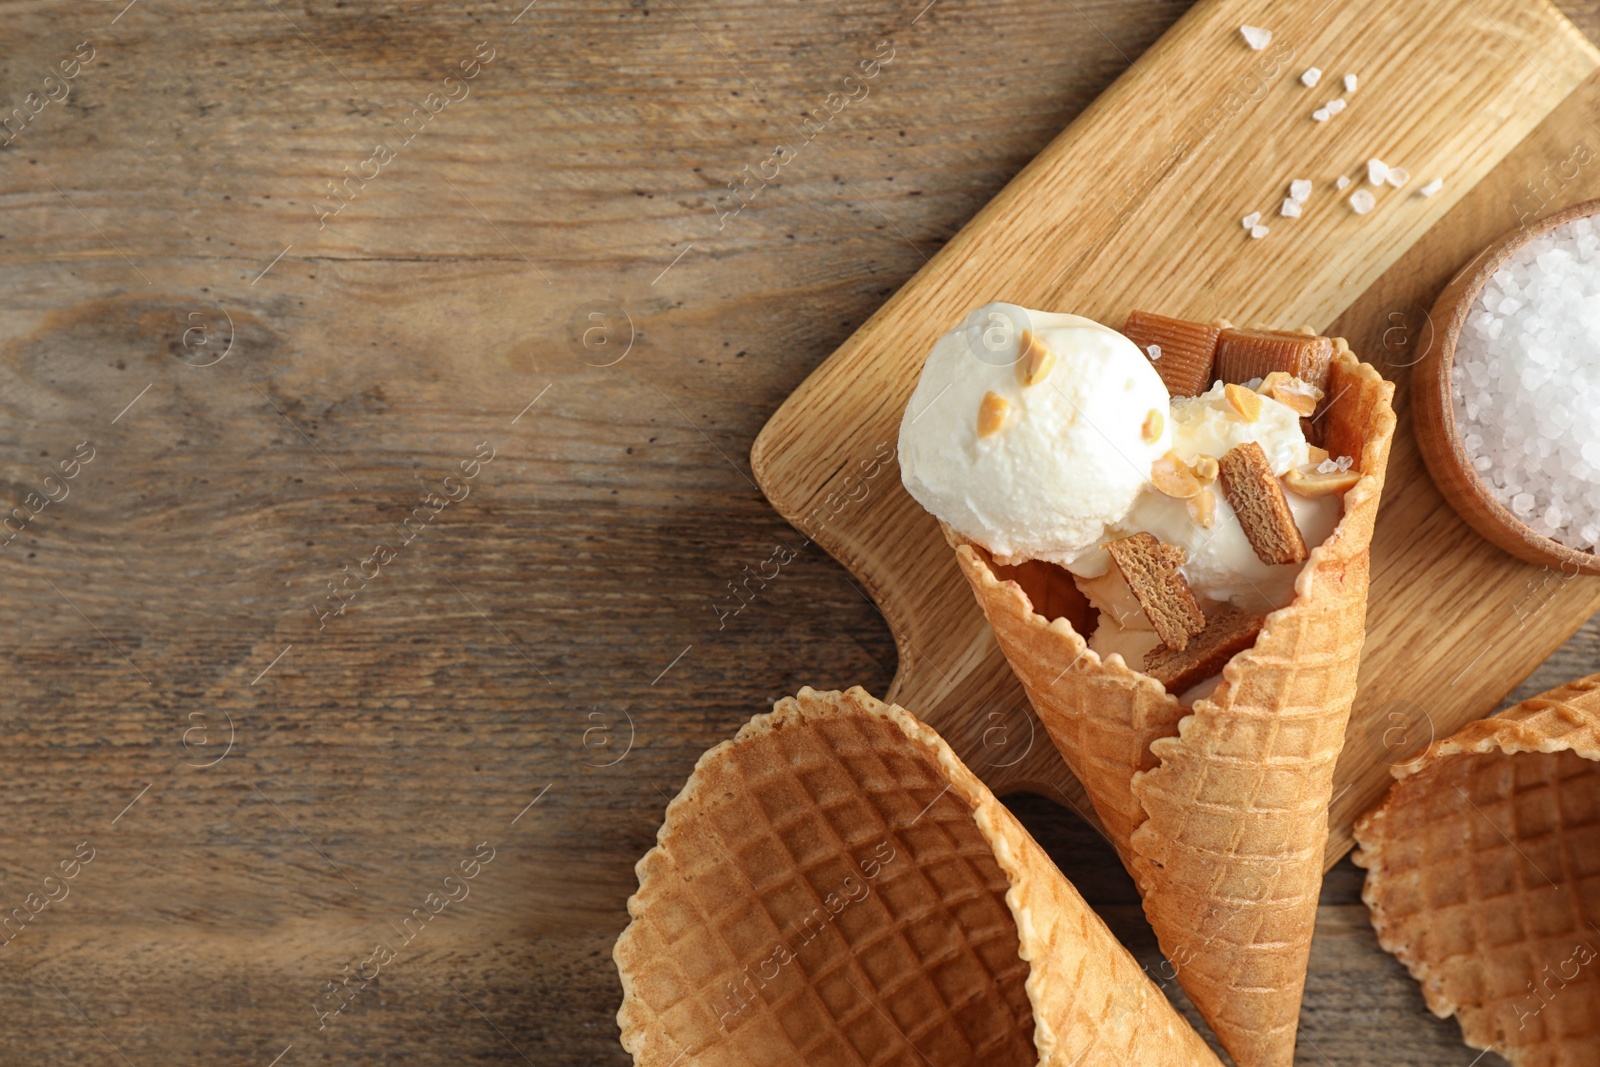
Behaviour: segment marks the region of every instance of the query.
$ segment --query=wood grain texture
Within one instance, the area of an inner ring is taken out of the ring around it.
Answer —
[[[0,7],[0,104],[15,109],[85,39],[97,49],[64,102],[46,104],[0,155],[0,483],[9,510],[84,439],[98,454],[0,555],[6,769],[0,794],[0,916],[86,840],[97,856],[0,954],[0,1064],[216,1064],[625,1064],[614,1021],[620,991],[609,953],[663,810],[701,752],[801,684],[889,687],[897,652],[881,616],[840,566],[799,540],[750,482],[743,455],[782,399],[1180,15],[1182,3],[736,0],[725,3],[552,2],[500,4],[122,3],[23,1]],[[1307,1000],[1304,1063],[1404,1064],[1471,1061],[1371,939],[1343,864],[1326,887],[1349,935],[1318,938]],[[719,230],[715,199],[886,37],[897,58],[747,209]],[[1092,832],[1055,804],[1019,797],[1018,810],[1080,887],[1158,967],[1125,882]],[[387,936],[485,839],[497,856],[360,997],[320,1032],[311,999]],[[485,439],[498,455],[324,631],[310,609]],[[322,230],[312,208],[466,58],[485,40],[499,49],[466,98],[444,109]],[[1600,632],[1584,630],[1523,694],[1600,666]],[[778,578],[732,593],[782,547],[796,550]],[[1600,8],[1587,0],[1567,10],[1600,33]],[[234,352],[205,368],[227,328],[235,320]],[[1394,276],[1395,306],[1429,280]]]
[[[1554,112],[1596,67],[1597,53],[1554,9],[1519,3],[1491,5],[1444,0],[1426,5],[1344,4],[1327,20],[1311,6],[1278,9],[1272,46],[1252,52],[1236,32],[1254,8],[1223,2],[1195,7],[797,391],[757,438],[752,465],[775,505],[862,578],[894,627],[903,658],[891,695],[969,746],[961,750],[996,789],[1044,789],[1087,812],[1081,789],[1049,748],[1018,761],[997,759],[990,724],[1027,715],[1018,686],[991,667],[999,653],[932,519],[896,485],[856,508],[844,507],[856,456],[894,435],[926,351],[971,308],[996,299],[1119,323],[1136,307],[1207,322],[1218,318],[1290,328],[1304,323],[1348,338],[1354,351],[1394,379],[1404,379],[1418,338],[1398,346],[1391,275],[1410,278],[1470,259],[1484,242],[1468,219],[1508,227],[1504,205],[1522,190],[1522,165],[1548,166],[1536,128],[1556,139],[1585,135],[1582,111]],[[1328,852],[1329,865],[1351,847],[1349,824],[1387,788],[1389,764],[1423,744],[1422,726],[1445,732],[1488,711],[1600,605],[1600,581],[1545,581],[1479,539],[1445,506],[1418,463],[1403,394],[1395,406],[1402,414],[1377,531],[1362,683],[1336,778]],[[1448,182],[1433,198],[1393,190],[1370,215],[1356,215],[1329,185],[1341,173],[1364,183],[1364,159],[1374,155]],[[1325,124],[1306,113],[1329,94],[1301,86],[1296,75],[1314,61],[1335,73],[1360,66],[1362,81],[1347,110]],[[1292,179],[1308,175],[1318,187],[1301,219],[1278,219],[1273,210]],[[1497,642],[1492,670],[1470,669],[1513,611],[1520,617],[1516,642]],[[1236,220],[1261,210],[1277,230],[1267,240],[1249,241]],[[1107,204],[1108,173],[1133,175],[1122,200]],[[1579,171],[1555,193],[1566,197],[1595,177]],[[1451,78],[1439,75],[1469,53],[1476,59]],[[1463,609],[1440,619],[1436,604],[1463,602]]]

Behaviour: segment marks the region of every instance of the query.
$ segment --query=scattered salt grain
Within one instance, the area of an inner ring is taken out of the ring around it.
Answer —
[[[1324,107],[1330,115],[1335,115],[1343,111],[1347,105],[1345,100],[1341,98],[1336,98],[1329,101]]]
[[[1266,237],[1270,231],[1267,226],[1258,224],[1253,226],[1250,231],[1250,237],[1253,239],[1260,239]]]
[[[1290,198],[1299,203],[1304,203],[1309,197],[1313,188],[1311,180],[1297,179],[1290,182]]]
[[[1430,197],[1439,192],[1442,188],[1444,183],[1442,178],[1435,178],[1423,186],[1418,191],[1422,197]]]
[[[1343,84],[1344,88],[1347,93],[1352,93],[1356,91],[1358,87],[1358,79],[1357,75],[1352,73],[1343,76]]]
[[[1336,190],[1342,191],[1351,184],[1351,179],[1342,175],[1336,179],[1335,184]]]
[[[1160,360],[1162,353],[1160,346],[1155,344],[1146,346],[1146,352],[1152,361]]]
[[[1284,217],[1298,217],[1302,214],[1301,203],[1290,197],[1283,199],[1280,209],[1280,215]]]
[[[1381,160],[1376,158],[1369,158],[1366,164],[1367,170],[1367,177],[1369,184],[1376,186],[1381,185],[1385,182],[1389,169],[1387,165]]]
[[[1600,403],[1600,362],[1594,358],[1593,339],[1600,328],[1600,223],[1580,217],[1525,243],[1494,273],[1472,304],[1457,343],[1452,374],[1452,397],[1463,447],[1487,491],[1538,534],[1584,552],[1600,548],[1600,422],[1589,415]]]
[[[1408,171],[1400,167],[1391,167],[1384,177],[1388,184],[1395,188],[1402,188],[1410,179],[1410,175]]]
[[[1259,223],[1261,216],[1261,212],[1255,211],[1245,216],[1241,221],[1244,228],[1249,229],[1254,228]]]
[[[1272,31],[1242,24],[1240,31],[1248,45],[1254,50],[1262,50],[1270,44],[1272,37]]]
[[[1321,122],[1327,121],[1330,115],[1326,108],[1318,108],[1311,113],[1311,116],[1314,121]]]
[[[1357,189],[1349,198],[1349,204],[1356,214],[1364,214],[1372,210],[1375,205],[1375,198],[1371,192],[1365,189]]]
[[[1313,87],[1317,84],[1321,77],[1322,73],[1320,69],[1315,67],[1311,67],[1304,72],[1300,77],[1301,83],[1308,88]]]

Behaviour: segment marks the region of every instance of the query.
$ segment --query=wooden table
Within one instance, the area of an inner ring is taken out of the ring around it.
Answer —
[[[8,673],[0,848],[0,915],[24,909],[0,946],[0,1063],[625,1063],[612,1018],[621,993],[609,956],[638,860],[699,752],[799,685],[888,687],[894,650],[880,615],[836,564],[781,522],[752,484],[745,455],[757,429],[795,385],[1183,11],[1184,4],[1041,0],[829,3],[340,4],[64,0],[6,5],[0,141],[0,471],[11,516],[0,561]],[[1329,875],[1302,1023],[1302,1063],[1469,1064],[1454,1025],[1432,1020],[1403,970],[1376,947],[1348,861]],[[1071,814],[1034,798],[1016,799],[1026,823],[1154,971],[1160,962],[1129,883],[1107,848]],[[768,159],[861,59],[890,57],[877,76],[781,167]],[[1590,624],[1520,694],[1600,667],[1600,630]],[[1564,5],[1590,36],[1600,35],[1600,4]],[[67,884],[43,880],[74,854],[94,856]]]

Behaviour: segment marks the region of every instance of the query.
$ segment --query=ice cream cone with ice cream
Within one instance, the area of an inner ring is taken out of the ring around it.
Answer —
[[[625,998],[618,1016],[623,1044],[639,1067],[749,1067],[778,1064],[842,1067],[925,1064],[1011,1067],[1221,1067],[1217,1059],[1016,820],[931,729],[900,708],[879,702],[860,689],[826,694],[804,689],[702,756],[681,793],[670,804],[655,847],[638,863],[639,889],[627,904],[631,922],[614,947]]]
[[[1337,339],[1182,322],[1136,313],[1121,334],[1091,320],[997,304],[980,309],[934,347],[901,426],[902,476],[910,493],[940,520],[997,640],[1141,890],[1145,911],[1182,985],[1240,1067],[1290,1065],[1323,867],[1333,772],[1351,709],[1364,628],[1369,548],[1393,427],[1392,387]]]

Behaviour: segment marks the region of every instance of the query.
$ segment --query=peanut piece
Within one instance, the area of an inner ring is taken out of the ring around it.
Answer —
[[[1142,437],[1145,442],[1152,443],[1159,439],[1164,428],[1165,417],[1158,409],[1151,409],[1142,427]]]
[[[1055,353],[1039,339],[1033,331],[1024,329],[1020,341],[1019,378],[1023,386],[1032,386],[1044,380],[1052,370],[1056,357]]]
[[[1226,398],[1237,414],[1246,422],[1254,422],[1259,418],[1262,402],[1260,394],[1233,383],[1228,383],[1224,389]]]
[[[1179,499],[1190,499],[1202,491],[1203,485],[1191,470],[1171,451],[1153,462],[1151,472],[1151,481],[1157,490],[1167,496]]]
[[[1355,470],[1324,473],[1313,471],[1309,472],[1292,469],[1284,475],[1284,480],[1289,490],[1301,496],[1311,498],[1346,492],[1360,480],[1361,474]]]
[[[1204,528],[1209,529],[1214,525],[1216,514],[1216,506],[1215,495],[1211,489],[1203,489],[1195,496],[1189,499],[1187,503],[1187,510],[1191,517]]]
[[[1303,382],[1284,371],[1273,371],[1264,378],[1257,391],[1288,406],[1304,417],[1312,415],[1324,392],[1315,386]]]
[[[981,402],[977,422],[978,436],[984,438],[999,433],[1004,427],[1010,408],[1009,402],[1002,396],[992,391],[987,391]]]

